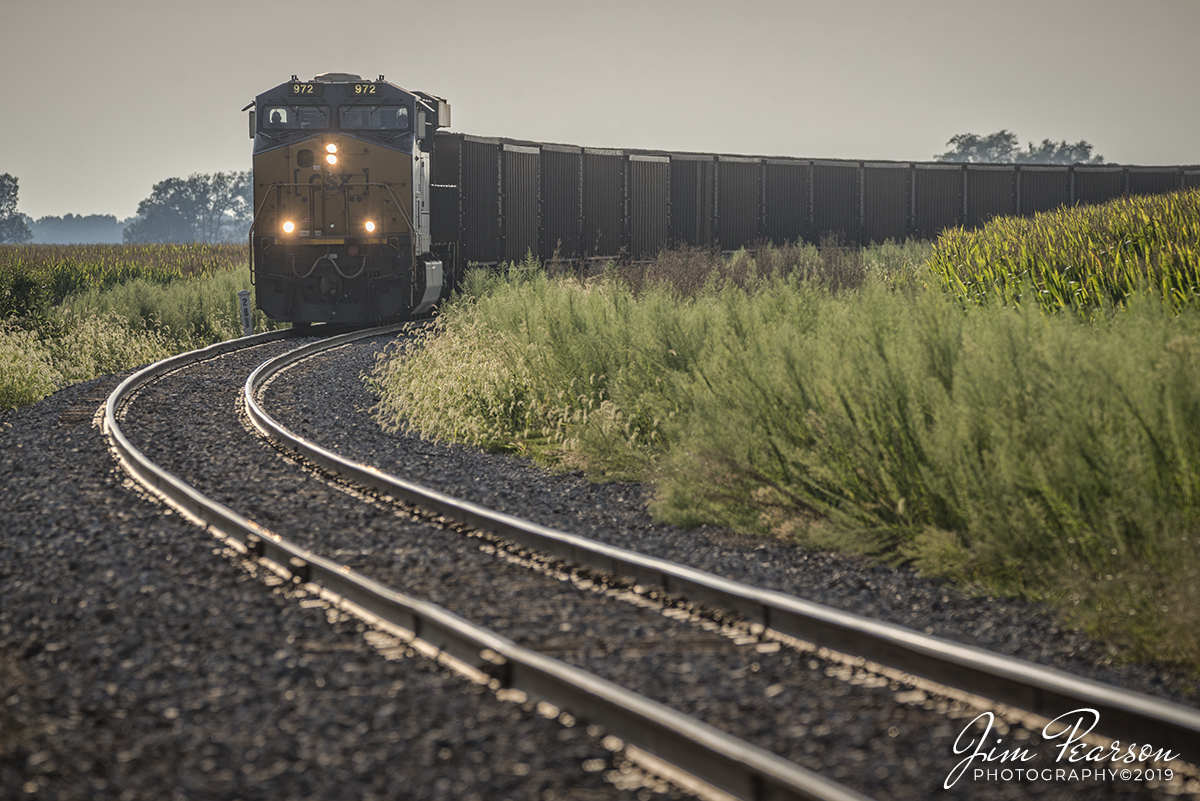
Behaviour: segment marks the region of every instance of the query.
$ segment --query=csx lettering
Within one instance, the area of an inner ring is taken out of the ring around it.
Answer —
[[[323,189],[327,191],[334,191],[342,188],[348,186],[353,175],[349,173],[323,173],[318,175],[313,175],[309,180],[309,184],[315,184],[323,181]]]

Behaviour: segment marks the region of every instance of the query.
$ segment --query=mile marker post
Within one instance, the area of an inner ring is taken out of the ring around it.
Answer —
[[[243,333],[243,336],[250,336],[253,332],[253,322],[249,299],[250,294],[250,290],[239,290],[238,292],[240,315]]]

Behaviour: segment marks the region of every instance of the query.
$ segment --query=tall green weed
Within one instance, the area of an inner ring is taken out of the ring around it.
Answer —
[[[644,468],[644,459],[660,445],[662,422],[676,410],[660,403],[662,384],[684,369],[707,340],[707,321],[702,303],[686,320],[673,313],[679,302],[670,286],[648,284],[636,298],[626,283],[611,277],[583,284],[549,277],[529,263],[504,277],[471,270],[466,279],[466,291],[420,342],[402,346],[400,357],[383,360],[374,380],[382,394],[381,415],[389,425],[416,428],[430,436],[475,442],[486,447],[532,453],[570,462],[585,450],[576,439],[584,436],[593,451],[604,451],[613,458],[601,467],[594,460],[589,469],[602,469],[610,476],[633,474]]]
[[[751,298],[731,308],[728,333],[687,386],[695,411],[666,434],[671,446],[656,466],[657,514],[684,525],[705,521],[913,562],[919,567],[993,592],[1047,600],[1138,655],[1200,664],[1200,430],[1193,424],[1200,416],[1200,314],[1173,315],[1154,299],[1142,298],[1090,325],[1036,311],[978,310],[968,315],[935,294],[916,302],[870,287],[853,300],[820,304],[815,325],[799,329],[760,312]]]
[[[67,298],[61,307],[77,318],[93,316],[120,318],[134,332],[156,332],[170,339],[184,350],[200,347],[242,336],[237,291],[251,288],[251,274],[246,265],[205,276],[163,284],[155,281],[139,278],[107,288],[89,288]],[[274,324],[255,308],[253,315],[255,330],[266,330]]]
[[[839,291],[794,269],[739,282],[720,275],[686,297],[669,281],[646,282],[636,290],[615,274],[588,282],[549,277],[527,264],[506,276],[472,272],[467,294],[448,306],[427,340],[380,364],[375,376],[382,420],[430,435],[522,452],[603,477],[651,479],[656,491],[655,514],[684,526],[707,522],[905,561],[987,591],[1045,600],[1135,656],[1200,664],[1200,388],[1200,309],[1176,310],[1156,295],[1127,296],[1122,309],[1099,307],[1090,318],[1042,312],[1035,303],[1014,308],[964,306],[949,297],[871,272],[857,291]]]

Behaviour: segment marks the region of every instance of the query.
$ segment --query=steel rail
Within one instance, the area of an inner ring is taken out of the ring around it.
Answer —
[[[781,592],[760,589],[693,568],[549,528],[491,510],[387,474],[371,466],[358,464],[282,428],[255,400],[257,389],[282,369],[322,351],[373,335],[361,332],[302,347],[262,364],[247,378],[243,397],[252,422],[269,438],[327,470],[375,491],[417,505],[465,526],[495,534],[529,548],[606,573],[633,577],[637,582],[661,587],[668,593],[737,612],[751,622],[792,637],[865,659],[1050,719],[1080,708],[1095,709],[1100,719],[1094,733],[1124,742],[1163,744],[1193,764],[1200,764],[1200,710],[1112,686],[1055,669],[828,607]]]
[[[206,496],[161,468],[130,443],[118,425],[118,411],[126,399],[151,380],[198,361],[293,334],[289,331],[232,341],[160,361],[125,379],[108,398],[102,426],[124,469],[171,506],[281,576],[318,587],[322,596],[371,622],[401,630],[511,688],[518,689],[567,711],[581,720],[600,724],[610,733],[734,797],[748,801],[871,801],[868,797],[686,715],[583,670],[525,648],[490,630],[477,626],[439,606],[406,595],[356,573],[351,568],[303,549]],[[404,326],[391,326],[333,338],[334,343],[393,332]]]

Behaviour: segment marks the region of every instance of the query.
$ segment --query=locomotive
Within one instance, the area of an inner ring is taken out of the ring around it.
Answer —
[[[435,246],[430,235],[431,154],[436,130],[450,125],[450,107],[442,97],[406,90],[383,79],[367,80],[350,73],[326,73],[308,81],[296,77],[259,95],[250,106],[250,135],[253,139],[253,220],[249,234],[257,306],[273,319],[304,325],[318,321],[362,325],[416,317],[428,312],[451,287],[455,253]]]

